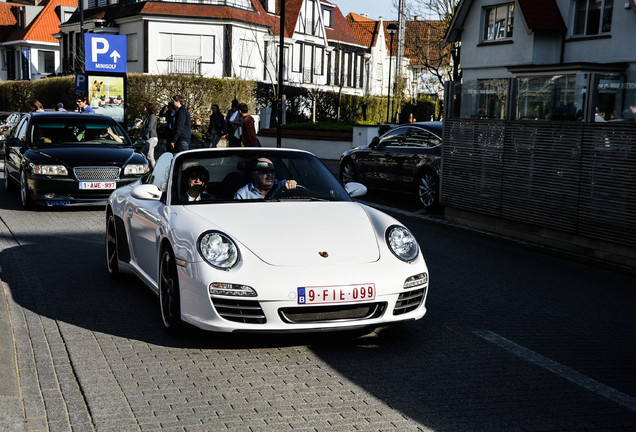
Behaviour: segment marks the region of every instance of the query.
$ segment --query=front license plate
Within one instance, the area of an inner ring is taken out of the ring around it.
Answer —
[[[116,189],[116,182],[88,182],[84,181],[80,182],[80,186],[79,186],[81,190],[112,190]]]
[[[369,284],[350,285],[340,286],[308,287],[297,287],[298,297],[298,304],[316,304],[339,303],[363,301],[367,301],[375,299],[375,285],[371,283]]]

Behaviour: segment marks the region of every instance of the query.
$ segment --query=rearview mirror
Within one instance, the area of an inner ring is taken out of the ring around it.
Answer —
[[[350,182],[345,184],[345,190],[349,195],[352,198],[364,196],[367,192],[367,188],[363,184],[356,182]]]
[[[374,148],[378,147],[380,143],[380,139],[377,135],[376,137],[374,137],[369,145],[369,147]]]

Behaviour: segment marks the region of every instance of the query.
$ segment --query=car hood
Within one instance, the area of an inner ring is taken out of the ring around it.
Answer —
[[[134,152],[133,148],[108,145],[85,145],[81,146],[70,146],[30,148],[29,151],[41,157],[49,158],[58,162],[67,164],[72,166],[98,164],[102,165],[105,163],[116,165],[121,165],[128,161]]]
[[[264,202],[191,206],[186,209],[196,214],[230,236],[241,245],[247,248],[266,263],[278,266],[317,266],[367,263],[377,261],[380,255],[376,233],[369,217],[360,204],[352,202],[287,202]]]

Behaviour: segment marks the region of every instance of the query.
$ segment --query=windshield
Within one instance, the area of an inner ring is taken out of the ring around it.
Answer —
[[[124,131],[117,123],[106,118],[102,119],[88,114],[84,116],[73,118],[54,118],[38,119],[38,121],[33,123],[31,131],[31,143],[35,146],[59,145],[96,144],[130,145]]]
[[[197,152],[181,156],[176,161],[173,172],[172,187],[172,202],[179,204],[195,204],[205,202],[260,202],[276,200],[337,201],[351,201],[350,197],[326,167],[314,155],[298,152],[268,151],[215,150],[207,152]],[[266,176],[270,182],[269,190],[258,181]]]

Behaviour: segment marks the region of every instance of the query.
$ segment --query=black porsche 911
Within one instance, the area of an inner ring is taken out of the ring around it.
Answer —
[[[113,119],[103,115],[65,112],[25,113],[4,143],[4,184],[7,192],[19,185],[22,206],[28,209],[35,204],[50,206],[63,206],[77,204],[104,204],[114,189],[134,181],[149,170],[148,160],[140,153],[136,152],[132,141],[123,128]]]
[[[353,181],[362,183],[370,189],[380,189],[403,193],[416,194],[422,206],[428,209],[435,207],[439,203],[442,144],[442,122],[419,122],[394,127],[379,137],[374,138],[370,144],[358,147],[344,152],[340,160],[340,176],[343,184]]]

